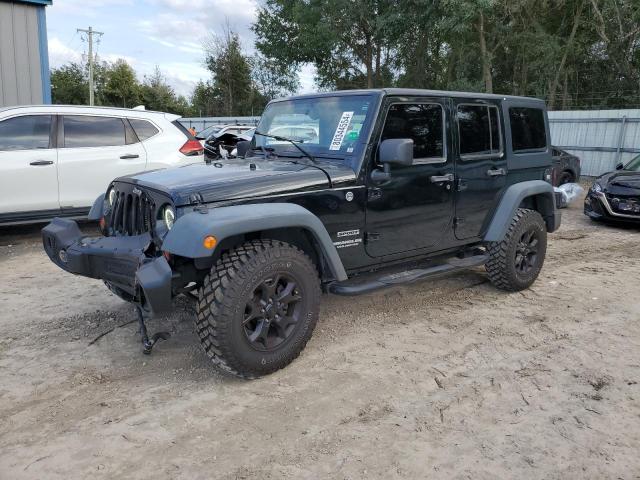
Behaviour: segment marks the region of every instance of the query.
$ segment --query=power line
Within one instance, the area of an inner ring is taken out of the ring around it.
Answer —
[[[101,36],[105,33],[94,31],[90,25],[87,29],[77,29],[77,32],[85,33],[87,35],[88,43],[88,51],[89,73],[89,105],[92,106],[94,105],[94,90],[93,67],[94,62],[93,51],[93,36],[96,35]]]

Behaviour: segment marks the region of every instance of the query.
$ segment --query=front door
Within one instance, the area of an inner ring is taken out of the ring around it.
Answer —
[[[459,239],[467,239],[481,236],[490,219],[489,214],[494,211],[500,192],[505,186],[507,170],[506,156],[504,155],[503,126],[499,104],[487,102],[460,100],[455,107],[458,139],[456,151],[457,162],[456,169],[456,203],[455,236]]]
[[[0,214],[8,214],[21,212],[50,211],[57,214],[59,207],[58,194],[57,155],[53,139],[53,117],[49,115],[25,115],[10,118],[0,121]]]
[[[146,152],[125,119],[115,117],[80,115],[65,115],[59,123],[62,127],[60,135],[63,139],[58,152],[59,164],[60,204],[63,209],[90,207],[98,196],[105,191],[110,182],[118,177],[144,171],[146,167]]]
[[[385,119],[379,140],[408,138],[414,140],[414,163],[410,166],[391,165],[391,177],[389,181],[376,185],[370,181],[366,214],[366,252],[373,257],[406,253],[426,248],[436,250],[441,248],[441,241],[451,227],[453,212],[453,164],[447,139],[447,99],[421,97],[404,99],[388,99],[383,110]],[[373,168],[379,168],[376,151],[373,160]]]

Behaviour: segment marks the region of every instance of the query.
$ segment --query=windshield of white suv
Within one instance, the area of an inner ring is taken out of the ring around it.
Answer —
[[[262,116],[252,143],[252,147],[273,149],[276,154],[300,155],[300,153],[288,140],[294,141],[314,156],[333,158],[342,158],[354,152],[366,131],[373,106],[373,98],[369,95],[354,95],[350,96],[331,96],[295,99],[272,103],[267,108]]]

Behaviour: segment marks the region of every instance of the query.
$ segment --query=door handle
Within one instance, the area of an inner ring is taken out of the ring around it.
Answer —
[[[137,154],[126,154],[121,156],[120,155],[120,159],[134,159],[139,158],[139,155]]]
[[[38,160],[30,163],[31,166],[40,166],[51,165],[55,162],[51,161],[43,160]]]
[[[486,172],[488,176],[493,177],[506,175],[506,172],[504,168],[500,168],[496,169],[490,169]]]
[[[430,176],[430,182],[433,183],[451,182],[454,180],[454,176],[452,173],[440,176]]]

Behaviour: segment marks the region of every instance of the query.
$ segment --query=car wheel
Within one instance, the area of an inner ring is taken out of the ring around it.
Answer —
[[[540,214],[534,210],[519,208],[513,218],[505,236],[502,241],[490,243],[488,250],[490,258],[485,266],[491,281],[498,288],[509,291],[518,291],[528,288],[537,278],[544,262],[547,244],[547,235],[545,223]]]
[[[256,378],[273,372],[286,366],[298,356],[311,336],[319,316],[320,283],[317,271],[312,261],[304,252],[289,244],[274,240],[254,240],[243,244],[222,255],[206,278],[200,290],[197,308],[196,326],[203,348],[216,367],[227,373],[247,379]]]
[[[558,185],[562,185],[567,183],[571,183],[575,182],[573,174],[569,171],[564,171],[560,176],[558,181]]]

